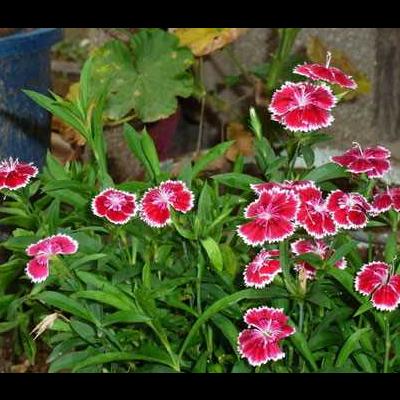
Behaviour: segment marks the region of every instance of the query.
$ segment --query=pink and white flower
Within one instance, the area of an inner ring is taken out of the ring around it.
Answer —
[[[310,185],[298,189],[297,192],[300,202],[299,210],[297,214],[297,221],[307,232],[307,233],[316,238],[321,238],[326,236],[335,234],[337,232],[337,228],[328,209],[327,210],[326,202],[323,198],[322,192],[319,188]]]
[[[171,223],[171,208],[182,213],[186,213],[192,209],[194,205],[194,194],[189,190],[184,182],[168,180],[168,181],[163,182],[157,187],[149,189],[144,195],[141,201],[140,208],[140,216],[142,220],[152,227],[162,227]]]
[[[78,247],[78,242],[72,238],[68,235],[64,234],[57,234],[41,240],[35,243],[28,246],[25,253],[29,256],[38,256],[43,255],[49,257],[55,255],[66,255],[73,254],[77,251]]]
[[[400,187],[395,187],[393,188],[388,188],[384,192],[377,193],[373,196],[371,215],[378,215],[391,209],[392,208],[398,212],[400,212]]]
[[[238,350],[243,359],[245,357],[252,366],[258,366],[266,363],[269,361],[276,361],[284,358],[285,354],[280,347],[281,340],[289,336],[293,335],[296,331],[294,327],[288,325],[288,317],[284,314],[283,309],[264,307],[248,309],[244,317],[244,321],[248,324],[249,328],[242,331],[238,337]]]
[[[391,266],[386,263],[374,261],[363,266],[356,276],[355,283],[355,289],[364,296],[371,296],[371,300],[374,307],[379,310],[386,311],[392,311],[396,309],[400,303],[400,274],[391,274]]]
[[[370,147],[363,149],[361,147],[358,143],[354,143],[352,148],[346,151],[341,155],[331,157],[331,161],[344,167],[351,173],[358,174],[366,173],[368,177],[373,178],[381,177],[390,170],[391,167],[389,159],[391,154],[389,150],[382,146]]]
[[[280,264],[279,257],[279,250],[263,250],[245,267],[244,276],[245,285],[249,287],[262,288],[271,283],[277,274],[282,271]]]
[[[115,224],[126,224],[130,219],[136,215],[138,208],[136,204],[136,195],[131,193],[126,192],[112,188],[109,188],[104,190],[93,198],[91,205],[93,214],[99,217],[103,217]]]
[[[371,212],[371,206],[363,196],[357,193],[346,193],[340,190],[336,190],[329,195],[327,199],[327,208],[332,214],[333,219],[336,225],[344,229],[357,229],[365,227],[368,223],[367,212]]]
[[[307,132],[330,126],[334,119],[331,112],[336,103],[336,98],[329,87],[322,85],[318,86],[307,82],[300,82],[298,83],[288,82],[273,94],[268,110],[272,113],[272,119],[281,123],[289,130],[294,131]]]
[[[293,253],[297,256],[310,253],[318,255],[324,261],[328,259],[333,254],[333,250],[322,240],[303,239],[299,239],[291,244],[291,249]],[[303,271],[306,278],[311,280],[315,278],[316,274],[316,268],[312,266],[312,265],[305,261],[302,261],[295,264],[295,270],[298,272]],[[335,263],[335,267],[344,270],[347,266],[347,262],[344,257]]]
[[[25,271],[27,275],[35,284],[46,280],[49,275],[49,262],[50,258],[59,255],[67,255],[76,253],[78,249],[78,242],[69,236],[64,234],[57,234],[41,240],[27,247],[26,252],[27,255],[33,257],[27,264]]]
[[[302,180],[294,181],[286,180],[282,183],[274,182],[266,182],[255,184],[250,184],[250,186],[255,193],[259,195],[262,191],[271,189],[275,188],[287,190],[296,193],[298,189],[308,186],[314,186],[314,182],[307,180]]]
[[[39,283],[44,281],[48,278],[49,274],[49,259],[46,255],[41,255],[33,258],[28,262],[25,271],[27,275],[31,280],[31,281],[35,283]]]
[[[351,89],[357,89],[357,84],[352,77],[346,74],[338,68],[329,66],[332,54],[328,53],[327,61],[326,65],[323,65],[315,63],[306,63],[302,65],[298,65],[293,72],[311,79],[315,81],[319,81],[320,80],[346,88]]]
[[[262,191],[258,199],[254,201],[245,209],[244,216],[252,220],[238,227],[237,231],[240,237],[248,244],[254,246],[262,244],[266,242],[279,242],[290,236],[295,231],[295,219],[299,203],[298,197],[294,194],[286,190],[276,189],[266,190]]]
[[[7,160],[0,161],[0,189],[6,188],[10,190],[16,190],[20,188],[24,187],[28,184],[30,180],[38,174],[38,168],[31,163],[27,163],[21,162],[17,159],[16,160],[11,157]]]

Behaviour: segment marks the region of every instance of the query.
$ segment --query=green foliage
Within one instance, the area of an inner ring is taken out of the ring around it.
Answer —
[[[167,117],[174,113],[177,107],[177,96],[184,97],[190,96],[193,90],[193,78],[188,70],[194,61],[191,51],[187,48],[179,46],[179,41],[176,36],[158,29],[143,29],[138,34],[134,35],[128,45],[116,40],[110,41],[95,51],[91,58],[93,64],[92,87],[95,92],[102,92],[105,84],[108,89],[106,116],[110,119],[119,120],[133,110],[143,122],[153,122]]]
[[[15,350],[34,364],[37,352],[37,341],[44,341],[51,351],[48,357],[49,371],[92,372],[327,372],[337,371],[356,372],[399,371],[398,310],[384,315],[375,309],[368,298],[354,291],[354,279],[361,266],[378,255],[371,240],[366,257],[351,232],[343,230],[333,237],[324,238],[331,250],[327,257],[311,253],[294,256],[289,246],[295,240],[309,237],[300,227],[291,239],[263,246],[265,250],[279,249],[280,273],[263,289],[243,288],[243,271],[260,249],[250,249],[236,233],[237,226],[244,222],[244,209],[256,196],[250,185],[267,181],[280,182],[290,179],[311,179],[327,193],[350,175],[333,162],[314,168],[314,145],[327,140],[328,135],[314,133],[276,138],[254,109],[250,110],[249,124],[253,134],[253,149],[257,170],[254,174],[240,154],[230,170],[208,177],[204,172],[210,164],[223,157],[234,141],[219,143],[193,161],[188,161],[178,175],[195,194],[195,206],[190,212],[181,213],[171,209],[171,223],[161,229],[148,227],[137,215],[125,224],[117,226],[92,214],[90,204],[93,196],[109,185],[131,192],[140,199],[146,190],[176,176],[161,164],[153,141],[145,128],[139,131],[129,124],[124,125],[123,135],[129,148],[146,172],[145,180],[114,184],[108,173],[103,126],[105,118],[121,119],[133,111],[144,123],[168,116],[176,110],[178,96],[188,97],[193,89],[193,81],[188,69],[193,61],[190,51],[179,46],[175,36],[157,29],[142,29],[127,45],[113,40],[95,52],[82,70],[79,94],[73,101],[26,91],[31,98],[85,137],[93,156],[87,164],[72,162],[63,166],[49,153],[39,178],[23,190],[6,193],[0,207],[0,224],[10,227],[10,236],[0,244],[8,258],[0,267],[0,334],[13,334]],[[286,357],[254,369],[238,354],[237,337],[244,327],[243,316],[248,309],[259,306],[282,307],[296,333],[280,343]],[[27,262],[26,247],[41,239],[59,233],[68,234],[80,243],[78,253],[50,259],[49,279],[33,285],[23,271]],[[275,88],[285,75],[297,29],[279,30],[282,41],[272,62],[256,71],[267,82],[267,89]],[[394,210],[369,222],[368,230],[390,226],[390,234],[383,252],[386,259],[398,273],[397,242],[398,215]],[[305,279],[295,268],[300,262],[316,269],[316,279]],[[306,167],[301,172],[295,168],[298,157],[303,157]],[[336,265],[344,257],[348,267],[342,271]],[[348,183],[364,187],[355,176]],[[35,325],[40,337],[34,341],[32,332]]]

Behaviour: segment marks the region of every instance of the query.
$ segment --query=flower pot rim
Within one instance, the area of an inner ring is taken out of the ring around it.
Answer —
[[[36,52],[52,46],[52,45],[63,38],[63,28],[35,28],[34,30],[27,32],[19,32],[0,38],[0,58],[4,58],[13,55],[18,55],[26,53]]]

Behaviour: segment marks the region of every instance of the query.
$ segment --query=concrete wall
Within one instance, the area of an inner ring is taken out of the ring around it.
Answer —
[[[303,28],[296,39],[295,51],[303,51],[310,36],[318,36],[328,47],[343,50],[349,58],[372,82],[372,91],[368,94],[358,96],[354,101],[342,103],[334,109],[335,123],[327,131],[333,135],[334,140],[328,144],[331,150],[348,148],[354,140],[363,145],[382,143],[392,150],[392,160],[399,161],[400,155],[400,29],[394,28]],[[223,99],[234,105],[232,113],[219,112],[215,115],[208,116],[204,125],[203,147],[209,147],[219,140],[226,123],[236,116],[244,116],[253,98],[245,98],[250,92],[244,87],[228,89],[223,84],[224,76],[239,73],[238,68],[229,56],[222,50],[204,59],[204,80],[208,90],[215,91]],[[267,61],[277,44],[276,30],[268,28],[250,28],[248,32],[233,44],[233,51],[247,68]],[[199,105],[191,108],[185,106],[181,109],[187,117],[178,126],[179,134],[185,137],[185,151],[195,148],[198,131]],[[116,148],[116,159],[121,158],[120,133],[115,131],[109,134],[111,154]],[[91,37],[97,45],[104,40],[104,36],[97,30]]]

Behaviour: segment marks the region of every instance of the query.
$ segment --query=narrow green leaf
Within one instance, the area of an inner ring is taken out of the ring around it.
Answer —
[[[214,147],[206,152],[200,159],[195,162],[192,169],[192,180],[209,164],[214,161],[220,157],[230,148],[234,141],[228,141],[219,144]]]
[[[385,247],[384,252],[385,261],[390,264],[392,263],[397,254],[397,239],[398,233],[397,231],[395,232],[391,232],[388,237]]]
[[[363,329],[358,329],[347,338],[338,355],[336,362],[336,367],[343,367],[346,361],[354,350],[356,350],[357,347],[361,336],[371,329],[372,328],[361,328]]]
[[[314,169],[306,174],[302,179],[307,180],[311,180],[317,182],[317,183],[329,180],[340,178],[348,177],[349,173],[342,167],[334,163],[328,163]]]
[[[250,184],[254,184],[263,183],[261,179],[245,174],[239,173],[235,173],[231,172],[233,173],[228,173],[220,174],[212,176],[212,179],[226,186],[238,189],[247,190],[251,190]]]
[[[328,264],[332,266],[338,261],[342,258],[346,256],[346,255],[357,247],[357,243],[355,241],[351,240],[341,246],[337,249],[335,251],[332,256],[328,259]]]
[[[299,351],[306,361],[308,361],[314,371],[318,370],[313,354],[309,347],[305,337],[304,336],[301,332],[296,332],[294,335],[290,336],[290,340],[296,348]]]
[[[150,321],[152,319],[136,311],[118,311],[114,313],[106,315],[103,321],[104,326],[112,325],[118,323],[125,323],[129,324],[138,323],[145,323]]]
[[[218,271],[222,271],[223,269],[223,261],[221,252],[218,245],[215,241],[215,240],[210,237],[206,238],[208,239],[201,240],[201,242],[203,246],[206,251],[209,258],[212,264]]]
[[[237,353],[237,339],[239,334],[238,330],[231,320],[221,314],[218,313],[211,318],[212,321],[218,328],[226,338],[229,342],[234,352]]]
[[[45,291],[35,296],[37,299],[43,302],[48,305],[58,308],[71,314],[89,321],[93,321],[93,317],[89,311],[82,305],[77,301],[57,292]]]
[[[191,329],[185,339],[181,347],[179,354],[179,358],[181,358],[188,345],[190,344],[193,338],[203,324],[213,316],[224,309],[237,303],[242,300],[246,299],[269,298],[273,298],[277,296],[272,289],[274,288],[269,288],[269,290],[263,290],[247,289],[239,291],[231,295],[225,297],[218,300],[205,310],[199,317],[193,325]]]
[[[127,303],[117,295],[95,290],[88,290],[84,291],[79,291],[74,294],[75,297],[82,298],[95,301],[101,303],[105,304],[110,305],[120,310],[127,311],[133,310],[132,309],[131,305]]]

